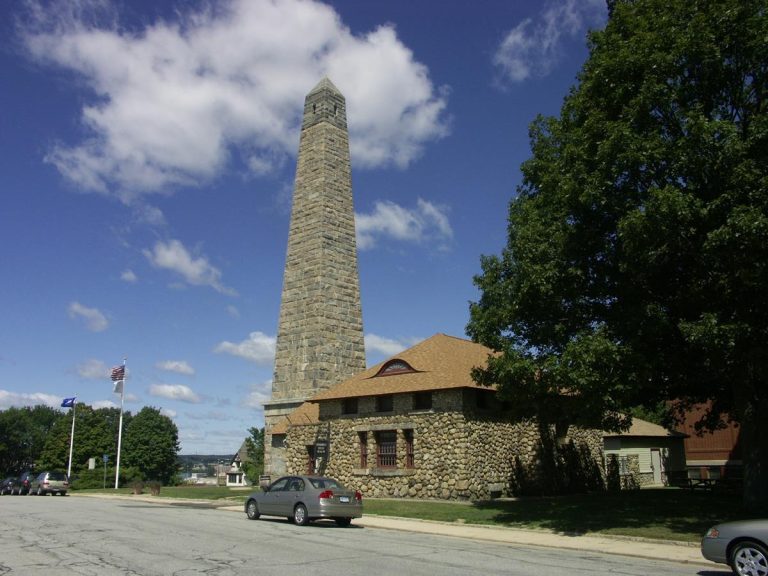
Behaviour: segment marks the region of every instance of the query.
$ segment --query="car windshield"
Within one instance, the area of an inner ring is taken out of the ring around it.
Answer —
[[[342,490],[345,488],[335,480],[331,478],[309,478],[310,482],[315,489],[337,489]]]

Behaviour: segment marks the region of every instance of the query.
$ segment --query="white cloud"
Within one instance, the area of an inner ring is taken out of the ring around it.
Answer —
[[[386,237],[401,241],[420,242],[427,240],[435,241],[441,248],[446,246],[448,241],[453,237],[453,232],[447,215],[448,209],[423,200],[418,198],[416,209],[405,208],[390,201],[376,201],[374,211],[370,214],[357,213],[355,217],[357,241],[358,248],[362,250],[369,249],[375,246],[378,238]]]
[[[177,416],[177,412],[171,409],[167,408],[161,408],[160,413],[160,414],[168,417],[169,418],[173,419]]]
[[[59,408],[64,397],[41,393],[18,393],[0,389],[0,409],[6,409],[12,407],[31,407],[42,404],[55,408]]]
[[[242,403],[243,406],[259,410],[263,409],[263,404],[271,399],[271,389],[272,379],[259,384],[253,384],[248,394]]]
[[[119,408],[119,404],[106,400],[98,401],[91,403],[91,407],[96,410],[103,408]]]
[[[274,361],[276,342],[276,338],[267,335],[261,332],[251,332],[248,339],[238,343],[234,343],[226,341],[219,343],[214,350],[216,353],[224,353],[240,357],[260,365],[271,365]]]
[[[183,385],[159,384],[154,384],[150,386],[149,393],[151,396],[172,399],[192,403],[198,403],[201,401],[200,397],[187,386]]]
[[[225,308],[229,316],[233,318],[240,318],[240,312],[238,308],[233,305],[229,305]]]
[[[161,370],[173,372],[186,375],[195,375],[195,370],[185,361],[169,360],[156,363],[156,367]]]
[[[107,383],[111,372],[110,371],[104,362],[94,359],[89,359],[77,366],[77,374],[83,378],[93,380],[103,380]]]
[[[152,250],[144,250],[144,255],[154,267],[173,271],[179,274],[190,284],[211,287],[223,294],[230,295],[235,295],[236,291],[223,285],[221,281],[221,271],[209,263],[205,256],[194,257],[179,240],[173,239],[167,242],[158,241]]]
[[[546,76],[557,63],[561,55],[563,36],[572,38],[585,33],[588,27],[603,23],[607,15],[605,0],[550,0],[535,19],[527,18],[510,30],[501,43],[496,52],[493,60],[506,82],[522,82],[533,76]]]
[[[186,412],[185,417],[191,420],[205,421],[226,422],[232,419],[232,414],[224,411],[211,410],[203,413],[198,413]]]
[[[138,279],[135,273],[131,269],[127,269],[121,273],[121,280],[128,283],[136,283]]]
[[[369,354],[379,354],[388,357],[393,356],[422,340],[419,338],[407,338],[398,340],[384,337],[369,333],[364,336],[366,352]]]
[[[100,332],[106,330],[109,324],[107,319],[104,314],[97,309],[87,307],[77,302],[71,302],[68,308],[69,317],[74,319],[78,318],[84,321],[87,329],[93,332]]]
[[[22,36],[31,59],[79,74],[92,95],[82,110],[82,123],[88,136],[80,142],[57,144],[46,157],[64,176],[83,189],[111,195],[115,189],[124,201],[134,201],[138,195],[168,190],[177,185],[197,185],[216,176],[235,155],[255,174],[267,173],[295,152],[305,94],[326,74],[346,96],[353,157],[357,166],[406,166],[421,154],[426,143],[447,135],[446,89],[433,86],[427,69],[399,39],[392,25],[383,25],[363,35],[353,35],[332,7],[315,0],[222,0],[213,7],[177,13],[176,21],[157,21],[135,31],[121,25],[119,13],[106,14],[109,25],[94,24],[99,20],[88,8],[97,3],[78,3],[79,13],[67,1],[46,5],[30,0]]]

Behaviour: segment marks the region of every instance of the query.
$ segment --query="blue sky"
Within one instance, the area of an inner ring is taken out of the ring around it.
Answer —
[[[537,114],[555,115],[587,55],[585,32],[605,24],[604,0],[486,1],[341,0],[325,3],[309,0],[132,1],[72,0],[64,2],[21,1],[0,3],[0,308],[0,408],[41,404],[56,406],[68,395],[95,407],[117,405],[108,370],[127,357],[126,409],[135,412],[147,405],[162,409],[179,427],[182,454],[235,452],[251,426],[263,426],[262,402],[269,398],[303,96],[326,74],[347,98],[366,353],[369,366],[437,332],[463,337],[481,254],[498,254],[505,243],[507,206],[521,180],[519,165],[530,156],[528,126]]]

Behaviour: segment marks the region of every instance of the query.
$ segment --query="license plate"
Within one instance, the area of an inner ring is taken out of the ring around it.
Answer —
[[[350,498],[347,496],[340,496],[339,501],[342,503],[348,503],[350,502]]]

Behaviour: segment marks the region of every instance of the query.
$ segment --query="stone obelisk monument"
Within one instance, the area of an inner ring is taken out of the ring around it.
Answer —
[[[275,476],[285,471],[283,437],[271,435],[271,427],[313,395],[365,369],[365,357],[356,245],[348,132],[344,97],[329,79],[325,78],[305,97],[280,312],[271,400],[265,403],[265,473]]]

